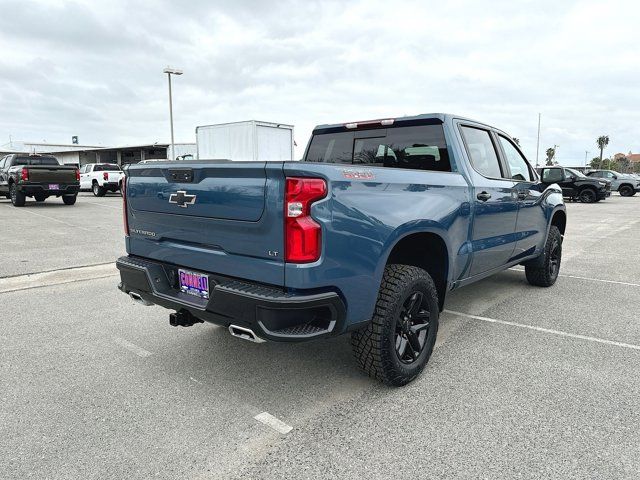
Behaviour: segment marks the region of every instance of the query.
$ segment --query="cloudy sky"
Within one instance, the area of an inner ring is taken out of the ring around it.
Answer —
[[[606,154],[640,150],[640,7],[637,1],[421,1],[409,2],[368,0],[344,2],[286,1],[159,1],[125,2],[0,0],[0,145],[12,139],[69,143],[72,135],[79,135],[81,143],[104,145],[169,140],[167,87],[163,67],[170,65],[185,70],[174,82],[175,141],[195,141],[195,125],[254,119],[294,124],[299,156],[315,124],[436,112],[456,113],[494,124],[518,138],[530,159],[535,161],[538,112],[542,113],[541,159],[546,148],[556,143],[561,164],[582,164],[587,151],[596,156],[595,137],[607,133],[612,140]]]

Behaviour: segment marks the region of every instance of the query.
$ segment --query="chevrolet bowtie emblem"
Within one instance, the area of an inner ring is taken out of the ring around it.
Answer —
[[[181,207],[185,208],[189,205],[195,204],[196,199],[196,195],[190,195],[185,191],[178,191],[175,193],[171,193],[169,199],[169,203],[173,203],[178,205]]]

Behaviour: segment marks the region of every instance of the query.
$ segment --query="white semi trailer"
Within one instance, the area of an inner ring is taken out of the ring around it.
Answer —
[[[226,159],[236,161],[288,161],[293,160],[294,152],[293,126],[284,124],[251,120],[247,121],[201,126],[196,127],[197,158],[201,160],[212,159]]]

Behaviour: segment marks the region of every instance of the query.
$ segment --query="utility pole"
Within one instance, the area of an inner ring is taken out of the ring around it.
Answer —
[[[540,167],[539,166],[539,155],[540,135],[541,117],[541,113],[539,113],[538,118],[538,125],[537,138],[536,157],[536,168]]]
[[[168,77],[169,97],[170,126],[171,136],[171,150],[169,160],[175,160],[174,137],[173,113],[172,110],[172,88],[171,75],[181,75],[184,73],[180,70],[168,67],[164,69],[163,73],[166,73]]]

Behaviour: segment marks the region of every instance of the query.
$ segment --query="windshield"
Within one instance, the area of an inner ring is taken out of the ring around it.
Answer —
[[[583,178],[588,178],[581,172],[573,169],[567,168],[565,170],[578,177]]]

